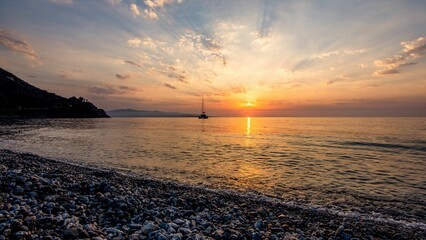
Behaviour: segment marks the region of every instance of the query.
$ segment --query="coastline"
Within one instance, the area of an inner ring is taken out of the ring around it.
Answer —
[[[233,191],[215,190],[128,174],[110,169],[106,170],[62,162],[33,155],[14,152],[7,150],[0,150],[0,239],[76,239],[83,238],[106,239],[269,239],[422,239],[426,234],[426,227],[413,224],[404,224],[397,221],[375,220],[356,215],[342,214],[325,209],[315,208],[305,208],[258,195],[240,194]]]

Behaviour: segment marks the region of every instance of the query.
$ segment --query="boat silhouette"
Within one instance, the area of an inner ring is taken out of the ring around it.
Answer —
[[[208,119],[208,117],[205,113],[204,108],[204,96],[202,99],[201,113],[198,117],[198,119]]]

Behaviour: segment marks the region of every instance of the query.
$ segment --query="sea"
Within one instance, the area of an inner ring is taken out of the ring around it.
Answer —
[[[30,153],[53,159],[96,167],[111,168],[162,180],[179,182],[208,188],[266,197],[305,208],[319,208],[340,213],[363,216],[425,227],[426,223],[426,118],[307,118],[214,117],[204,120],[193,118],[122,118],[98,119],[0,119],[0,149]]]

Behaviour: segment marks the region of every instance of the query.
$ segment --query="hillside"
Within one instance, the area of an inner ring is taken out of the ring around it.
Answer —
[[[107,112],[109,116],[114,117],[194,117],[197,115],[192,114],[182,113],[170,112],[152,111],[144,110],[124,109],[117,109],[115,110],[109,111]]]
[[[68,98],[68,99],[35,87],[20,79],[14,75],[0,68],[0,117],[16,117],[39,118],[105,118],[109,117],[104,110],[98,108],[94,105],[81,97],[78,98],[74,97]]]

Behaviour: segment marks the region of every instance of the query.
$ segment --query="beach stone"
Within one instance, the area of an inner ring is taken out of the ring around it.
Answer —
[[[12,232],[12,229],[8,228],[4,230],[3,231],[3,236],[8,237],[9,237]]]
[[[179,228],[178,231],[179,232],[186,235],[186,234],[190,234],[192,231],[190,229],[182,227],[183,228]]]
[[[263,226],[263,221],[261,220],[260,220],[256,221],[256,223],[254,225],[255,228],[257,229],[261,229]]]
[[[224,237],[224,231],[221,229],[217,229],[213,234],[213,235],[216,240],[223,239]]]
[[[21,195],[24,191],[24,189],[22,187],[18,186],[17,185],[14,191],[15,194]]]
[[[152,232],[159,229],[160,228],[156,225],[152,223],[147,223],[149,224],[144,225],[141,230],[143,234],[147,235],[148,234],[151,232]]]
[[[277,233],[284,232],[284,229],[279,227],[271,227],[271,232],[273,233]]]
[[[342,225],[341,224],[335,232],[335,237],[341,236],[344,231],[344,226]]]
[[[261,234],[258,232],[256,232],[252,234],[252,239],[255,240],[260,240],[261,238]]]
[[[168,223],[168,225],[172,228],[176,230],[179,228],[179,227],[180,226],[175,223]]]
[[[166,235],[162,234],[159,234],[157,238],[157,240],[167,240],[168,239]]]
[[[183,235],[180,233],[174,233],[176,234],[172,234],[170,235],[171,239],[172,240],[182,240]]]
[[[178,225],[182,225],[186,222],[184,220],[180,219],[175,219],[173,222]]]
[[[13,234],[13,236],[14,239],[25,239],[28,235],[29,237],[29,232],[25,231],[19,231]]]
[[[81,228],[78,228],[79,238],[90,238],[90,236],[87,231]]]
[[[129,227],[130,229],[135,230],[135,229],[138,230],[142,228],[142,225],[140,224],[130,224]]]
[[[66,229],[63,233],[63,238],[66,239],[78,239],[79,237],[79,233],[77,228],[69,228],[71,229]]]
[[[166,230],[170,227],[167,223],[163,222],[162,221],[159,225],[160,228]]]

